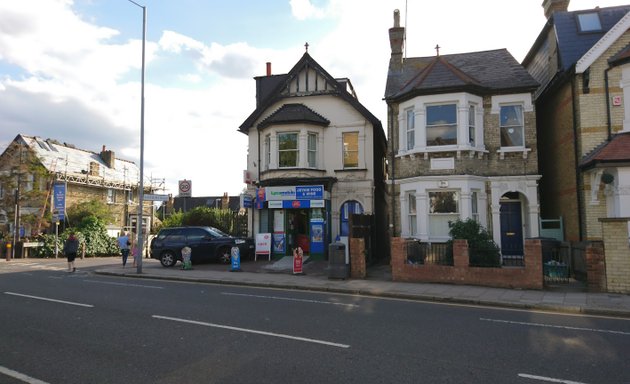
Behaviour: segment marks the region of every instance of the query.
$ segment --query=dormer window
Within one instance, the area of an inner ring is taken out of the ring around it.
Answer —
[[[578,32],[597,32],[602,30],[601,22],[599,16],[598,12],[592,12],[579,14],[577,16]]]

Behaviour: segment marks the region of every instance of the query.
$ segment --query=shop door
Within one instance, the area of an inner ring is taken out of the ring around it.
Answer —
[[[501,253],[505,256],[523,256],[523,236],[522,227],[521,206],[521,202],[500,202],[500,209],[501,235]]]
[[[309,253],[310,249],[309,232],[309,211],[305,209],[288,209],[286,216],[287,220],[286,224],[287,232],[287,255],[292,255],[293,250],[300,246],[305,254]]]

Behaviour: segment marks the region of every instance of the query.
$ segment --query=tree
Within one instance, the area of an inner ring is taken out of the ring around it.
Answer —
[[[106,204],[98,200],[91,200],[89,201],[79,203],[72,206],[67,209],[67,219],[70,224],[76,225],[82,222],[85,218],[94,217],[100,221],[105,223],[109,223],[113,220],[113,216]]]

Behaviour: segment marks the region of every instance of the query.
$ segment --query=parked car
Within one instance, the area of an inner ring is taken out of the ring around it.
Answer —
[[[210,261],[228,263],[231,261],[231,250],[234,246],[238,247],[241,259],[247,258],[254,254],[255,248],[253,239],[249,238],[241,238],[231,236],[213,227],[205,226],[192,226],[188,227],[171,227],[161,229],[151,242],[150,247],[151,258],[159,260],[164,267],[173,267],[178,261],[182,261],[182,248],[188,246],[191,250],[191,263],[198,263]]]

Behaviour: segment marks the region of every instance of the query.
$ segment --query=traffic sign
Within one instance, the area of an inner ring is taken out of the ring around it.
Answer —
[[[180,180],[179,183],[179,196],[182,197],[190,197],[191,195],[191,181],[189,180]]]
[[[144,200],[149,201],[167,201],[169,200],[169,196],[168,195],[152,194],[144,194]]]

